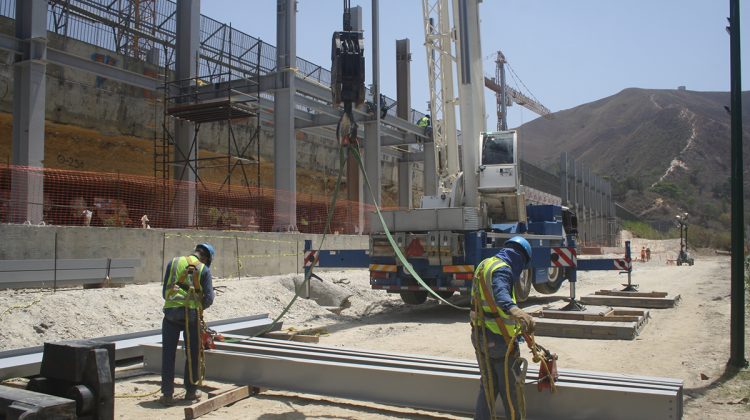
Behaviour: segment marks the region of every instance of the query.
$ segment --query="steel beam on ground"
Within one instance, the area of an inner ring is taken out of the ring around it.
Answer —
[[[22,377],[38,375],[43,353],[43,346],[31,347],[0,352],[0,380],[15,377]],[[116,353],[115,358],[119,361],[143,356],[141,345],[161,342],[161,330],[151,330],[119,335],[94,338],[92,340],[115,343]],[[250,336],[258,334],[269,328],[275,331],[281,328],[281,323],[273,324],[273,320],[269,318],[267,313],[249,316],[208,322],[208,326],[220,333],[235,334]]]
[[[414,356],[388,355],[389,359],[363,354],[334,354],[333,350],[316,357],[314,347],[309,347],[296,351],[287,345],[278,350],[273,344],[261,350],[253,342],[253,346],[222,344],[223,350],[206,351],[207,374],[210,379],[238,383],[250,383],[268,388],[431,410],[464,413],[473,413],[479,382],[479,373],[475,363],[455,362],[426,357],[421,361],[413,361]],[[568,379],[565,371],[561,371],[556,394],[537,392],[533,381],[536,372],[529,368],[526,382],[527,418],[532,419],[574,418],[579,419],[649,419],[682,418],[682,382],[669,380],[619,381],[617,376],[608,377],[604,374],[588,377],[579,375]],[[161,348],[157,345],[145,345],[144,350],[144,367],[151,372],[161,372]],[[183,365],[181,353],[176,364],[179,372]]]

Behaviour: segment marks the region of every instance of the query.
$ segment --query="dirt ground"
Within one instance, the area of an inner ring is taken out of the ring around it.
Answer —
[[[673,258],[672,243],[651,242],[652,262],[635,263],[633,278],[642,291],[664,291],[682,296],[680,305],[671,309],[652,309],[650,320],[636,340],[593,340],[538,337],[539,342],[559,355],[559,368],[678,378],[685,381],[685,419],[750,419],[750,371],[730,372],[725,367],[729,355],[730,295],[729,258],[708,252],[695,254],[697,264],[693,267],[666,265],[666,258]],[[337,315],[311,301],[299,299],[284,319],[284,325],[298,330],[321,327],[327,332],[319,339],[322,345],[430,355],[446,358],[473,359],[466,313],[431,300],[420,306],[404,306],[398,297],[369,289],[367,271],[354,270],[320,273],[323,279],[350,296],[351,306]],[[159,327],[161,321],[159,284],[147,284],[116,289],[70,290],[54,293],[0,292],[0,350],[63,339],[92,337]],[[466,418],[454,415],[275,391],[268,391],[208,414],[205,418],[270,420],[316,418],[367,419],[416,418],[423,419]],[[278,314],[292,297],[291,282],[295,275],[235,280],[217,279],[216,284],[223,292],[217,296],[215,305],[206,312],[209,320],[261,313]],[[155,375],[140,375],[117,381],[116,417],[121,418],[183,418],[184,404],[167,409],[157,405],[159,378]],[[580,273],[577,288],[579,296],[601,289],[617,288],[627,279],[612,272]],[[555,296],[532,295],[522,306],[560,303],[569,293],[567,282]],[[208,381],[205,391],[228,386]]]

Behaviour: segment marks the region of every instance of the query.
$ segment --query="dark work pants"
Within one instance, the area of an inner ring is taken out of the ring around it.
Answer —
[[[478,353],[478,363],[484,363],[479,358],[489,358],[491,367],[490,378],[495,395],[491,398],[496,401],[499,395],[505,412],[505,418],[510,419],[510,407],[506,391],[504,364],[507,350],[507,346],[502,335],[494,334],[487,329],[486,333],[488,348],[484,349],[472,334],[472,342]],[[520,366],[513,366],[520,356],[519,343],[516,343],[509,356],[508,365],[511,402],[514,408],[516,420],[521,419],[520,407],[515,385],[516,377],[520,377],[521,373]],[[475,419],[483,420],[492,418],[486,398],[483,385],[481,383],[475,407]]]
[[[176,352],[181,330],[183,333],[183,342],[187,342],[185,335],[185,312],[184,308],[173,308],[165,310],[162,326],[162,374],[161,391],[163,395],[173,396],[174,391],[175,361]],[[198,331],[197,310],[190,310],[189,315],[188,330],[190,345],[190,354],[192,361],[193,378],[197,384],[200,376],[199,367],[199,343],[200,337]],[[197,386],[191,383],[188,367],[187,348],[183,345],[186,350],[186,361],[184,369],[184,382],[186,391],[191,392],[196,390]]]

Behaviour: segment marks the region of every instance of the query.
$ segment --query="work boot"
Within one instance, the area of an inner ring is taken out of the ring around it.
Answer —
[[[192,390],[194,391],[187,391],[184,397],[184,400],[191,401],[200,401],[202,397],[202,393],[201,392],[197,390]]]
[[[175,403],[172,395],[163,395],[159,398],[158,402],[164,406],[169,407],[170,407],[174,405]]]

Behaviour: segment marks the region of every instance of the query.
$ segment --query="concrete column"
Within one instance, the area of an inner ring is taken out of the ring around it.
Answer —
[[[296,162],[297,154],[294,121],[295,75],[293,69],[296,65],[296,0],[277,0],[277,88],[274,94],[274,123],[275,131],[274,154],[274,183],[276,191],[274,222],[273,231],[296,231]]]
[[[380,151],[381,147],[380,130],[380,105],[379,96],[380,92],[379,81],[379,0],[372,0],[372,90],[375,114],[375,118],[370,122],[365,123],[365,153],[364,157],[365,171],[372,188],[372,194],[369,190],[364,192],[364,203],[371,205],[381,205],[381,166]]]
[[[396,60],[397,66],[396,70],[397,88],[397,114],[399,118],[409,121],[409,117],[411,110],[410,77],[410,63],[411,59],[410,46],[409,38],[396,41]],[[408,161],[400,161],[398,171],[398,182],[399,206],[403,208],[408,208],[412,207],[412,183],[413,163]]]
[[[16,56],[13,70],[14,78],[12,144],[12,163],[19,166],[42,167],[44,163],[46,80],[47,0],[16,1],[16,38],[27,41],[21,43],[22,53]],[[11,221],[19,223],[27,220],[35,224],[43,221],[43,175],[41,171],[33,172],[19,170],[13,171],[11,189],[12,202]]]
[[[198,143],[195,137],[195,124],[183,120],[175,119],[175,144],[173,174],[174,179],[185,183],[184,187],[179,189],[175,198],[175,210],[176,220],[179,225],[188,226],[196,225],[197,219],[197,187],[195,183],[197,179],[197,171]],[[179,88],[189,89],[197,75],[197,66],[200,43],[200,0],[178,0],[176,12],[176,52],[175,79],[185,81]]]

